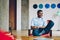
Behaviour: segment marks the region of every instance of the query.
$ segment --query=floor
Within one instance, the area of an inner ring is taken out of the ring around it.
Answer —
[[[36,37],[32,36],[28,36],[28,30],[16,31],[14,29],[12,33],[16,36],[16,39],[19,40],[33,40],[33,39],[38,37],[35,36]],[[50,39],[59,40],[60,40],[60,36],[54,36]],[[41,36],[42,37],[38,36],[39,37],[42,38],[40,37],[45,38]]]

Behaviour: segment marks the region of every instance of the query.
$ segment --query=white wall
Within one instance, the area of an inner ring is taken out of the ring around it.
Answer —
[[[21,30],[21,0],[17,0],[17,31]]]
[[[9,31],[9,0],[0,0],[0,25],[1,29],[6,30],[4,31]]]
[[[60,36],[60,31],[52,31],[52,36]]]
[[[54,3],[57,5],[59,2],[60,4],[60,0],[56,1],[58,0],[29,0],[29,28],[30,30],[31,20],[33,17],[36,17],[37,11],[38,9],[39,11],[39,7],[36,9],[33,8],[33,4],[38,4],[38,5],[42,3],[44,5],[47,3],[51,4]],[[57,12],[58,10],[59,12],[60,8],[59,10],[57,7],[54,9],[51,8],[51,7],[48,9],[47,9],[43,6],[45,8],[42,9],[44,14],[43,18],[47,20],[49,19],[53,20],[55,24],[53,28],[53,30],[58,30],[59,29],[60,31],[60,22],[59,24],[60,20],[59,22],[59,16],[56,17],[54,16]],[[54,19],[54,17],[55,17],[55,18]]]

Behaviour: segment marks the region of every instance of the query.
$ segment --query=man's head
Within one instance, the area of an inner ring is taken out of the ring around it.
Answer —
[[[42,10],[38,10],[37,13],[38,18],[41,18],[43,15],[43,11]]]

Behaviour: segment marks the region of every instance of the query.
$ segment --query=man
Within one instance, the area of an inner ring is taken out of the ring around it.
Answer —
[[[31,23],[31,27],[33,30],[33,35],[35,36],[39,36],[43,34],[48,33],[53,26],[54,25],[53,21],[50,20],[48,24],[46,26],[46,24],[42,17],[43,15],[43,11],[42,10],[38,10],[37,13],[37,17],[32,19]]]

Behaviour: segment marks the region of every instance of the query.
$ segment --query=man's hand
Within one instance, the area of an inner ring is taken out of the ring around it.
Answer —
[[[33,29],[37,29],[39,27],[33,26],[30,27]]]

